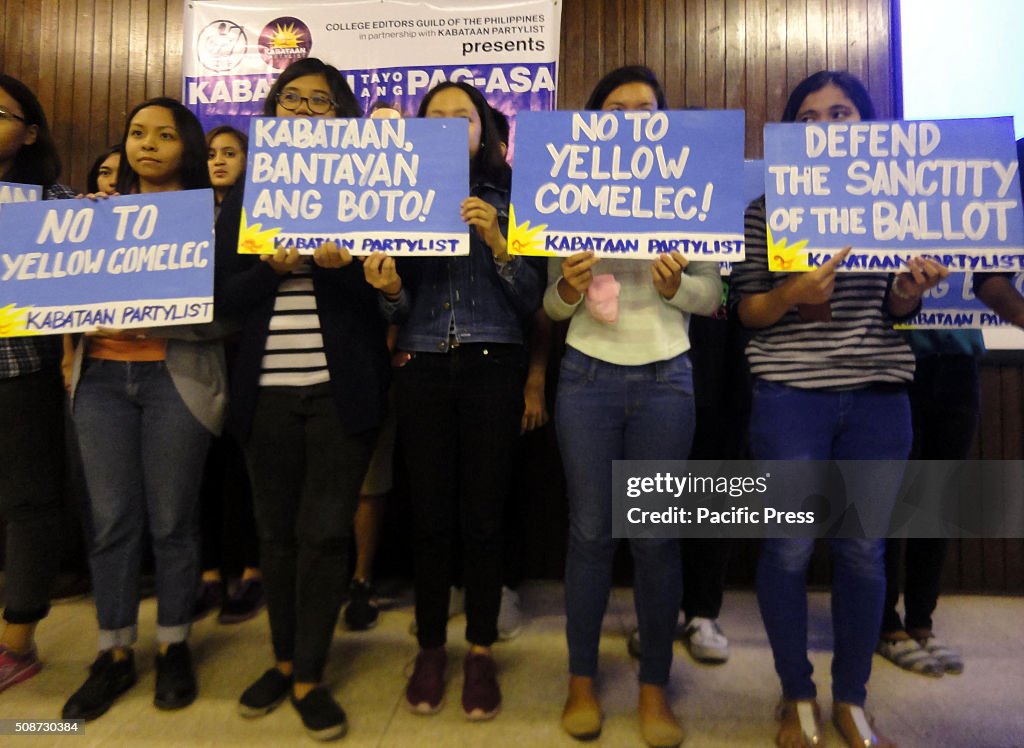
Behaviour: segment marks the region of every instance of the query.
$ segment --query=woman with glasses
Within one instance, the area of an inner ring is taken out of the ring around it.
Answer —
[[[346,567],[358,494],[384,411],[389,367],[383,319],[378,311],[377,293],[365,282],[360,265],[334,243],[324,243],[311,258],[293,249],[258,258],[236,254],[242,191],[235,189],[225,199],[217,229],[218,270],[227,274],[219,301],[225,313],[243,325],[233,373],[230,424],[244,446],[250,473],[275,663],[240,696],[239,712],[248,718],[267,714],[289,696],[311,737],[325,741],[343,735],[347,718],[322,680],[334,628],[349,579]],[[263,114],[280,117],[360,117],[360,107],[338,70],[313,57],[295,62],[282,73],[268,95]]]

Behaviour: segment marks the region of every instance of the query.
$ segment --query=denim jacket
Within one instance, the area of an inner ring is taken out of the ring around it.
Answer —
[[[382,310],[388,319],[401,326],[397,347],[408,351],[448,352],[452,333],[460,344],[480,342],[524,344],[523,328],[529,317],[540,305],[544,289],[546,269],[542,258],[514,256],[502,266],[495,261],[491,250],[474,229],[470,229],[470,255],[447,258],[403,258],[398,261],[398,272],[402,279],[402,290],[398,301],[390,302],[381,295]],[[507,235],[509,190],[487,183],[478,183],[470,193],[497,207],[502,234]]]

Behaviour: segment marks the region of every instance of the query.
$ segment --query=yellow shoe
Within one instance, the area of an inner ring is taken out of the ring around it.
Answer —
[[[823,745],[820,709],[815,699],[796,700],[782,699],[776,710],[776,716],[780,724],[779,730],[776,736],[776,745],[780,748],[810,748]]]

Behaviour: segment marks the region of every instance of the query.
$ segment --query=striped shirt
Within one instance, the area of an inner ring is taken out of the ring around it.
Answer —
[[[905,340],[892,327],[896,320],[885,308],[891,278],[888,274],[839,272],[830,303],[832,315],[831,322],[803,322],[796,307],[790,309],[773,325],[756,331],[746,350],[752,375],[798,388],[838,391],[885,383],[898,384],[912,382],[915,368],[914,356]],[[734,312],[742,296],[769,292],[786,281],[788,273],[769,272],[764,197],[752,202],[745,214],[746,261],[735,264],[731,276],[730,305]]]
[[[301,266],[279,284],[261,366],[260,386],[307,386],[330,381],[311,271],[308,266]]]
[[[49,335],[47,336],[0,338],[0,379],[12,378],[33,373],[56,366],[61,358],[61,335]],[[44,191],[43,200],[75,198],[76,194],[71,188],[55,183]]]

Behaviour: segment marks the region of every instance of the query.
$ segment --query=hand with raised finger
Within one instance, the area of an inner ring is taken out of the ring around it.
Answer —
[[[835,254],[819,267],[811,271],[793,274],[784,286],[790,305],[805,304],[823,304],[829,301],[833,292],[838,268],[841,263],[847,256],[852,248],[847,246]]]
[[[666,254],[662,254],[651,264],[651,274],[654,285],[659,294],[666,299],[674,298],[681,284],[681,275],[689,263],[678,251]]]
[[[327,269],[335,269],[347,266],[352,262],[352,257],[346,248],[339,246],[335,241],[326,241],[316,248],[313,255],[313,259],[317,266]]]

